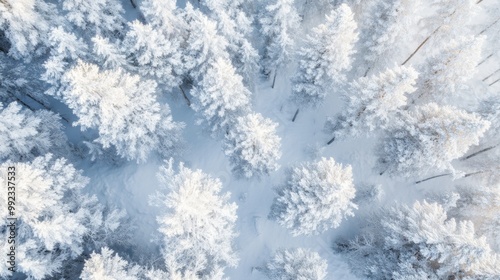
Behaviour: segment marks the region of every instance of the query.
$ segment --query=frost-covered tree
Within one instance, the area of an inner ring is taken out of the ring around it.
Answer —
[[[407,176],[418,175],[445,170],[454,170],[450,162],[464,155],[470,146],[478,144],[480,138],[489,127],[490,123],[476,115],[448,106],[441,107],[434,103],[431,103],[418,107],[413,111],[406,112],[401,115],[400,123],[390,130],[380,146],[379,151],[381,164],[390,174]]]
[[[140,279],[141,269],[138,265],[132,265],[127,261],[122,258],[112,250],[104,246],[99,254],[94,252],[90,255],[90,258],[86,260],[79,279],[86,280],[136,280]]]
[[[170,36],[157,27],[149,24],[144,24],[136,20],[129,25],[130,29],[127,33],[124,43],[124,47],[133,60],[132,64],[136,65],[140,74],[149,76],[157,79],[169,89],[173,88],[181,83],[181,75],[183,71],[182,56],[179,40],[173,36]]]
[[[47,1],[25,0],[2,0],[0,3],[0,28],[4,33],[10,44],[9,55],[17,59],[24,58],[30,58],[34,55],[40,55],[43,51],[43,47],[47,41],[47,35],[52,24],[57,23],[57,17],[55,5]]]
[[[277,190],[278,195],[273,204],[270,216],[274,218],[283,226],[291,230],[292,234],[295,236],[304,234],[308,235],[315,234],[319,234],[329,229],[338,227],[343,219],[349,216],[354,216],[353,212],[357,207],[352,201],[355,197],[355,189],[353,184],[352,171],[351,166],[344,166],[335,162],[333,158],[324,158],[315,162],[308,162],[292,168],[288,170],[285,184]]]
[[[336,120],[332,119],[328,121],[327,125],[334,135],[334,138],[342,138],[348,135],[357,135],[364,134],[379,129],[386,129],[392,125],[397,119],[396,112],[407,104],[407,95],[415,91],[415,85],[418,74],[412,67],[396,66],[395,68],[389,69],[379,74],[368,77],[362,77],[352,82],[344,93],[344,98],[347,102],[346,107]]]
[[[96,216],[98,209],[95,197],[89,197],[81,192],[89,180],[64,159],[54,159],[50,153],[42,157],[35,158],[32,162],[24,163],[7,162],[0,166],[0,170],[5,173],[0,176],[0,183],[6,187],[7,173],[13,171],[7,167],[15,167],[15,193],[16,201],[14,214],[17,219],[16,224],[17,229],[16,240],[16,269],[20,272],[35,279],[45,279],[55,274],[62,266],[65,261],[78,257],[83,251],[85,238],[94,227],[92,223],[92,217]],[[3,260],[0,264],[0,276],[5,277],[9,274],[7,262]],[[8,228],[4,226],[0,234],[1,239],[5,241],[10,233]],[[4,209],[8,209],[7,195],[5,193],[0,201],[0,206]],[[2,246],[2,252],[9,252],[10,243],[4,242]],[[0,216],[5,222],[9,216],[8,211],[2,211]]]
[[[403,205],[384,210],[371,218],[361,234],[348,245],[348,253],[351,266],[354,272],[372,279],[493,279],[500,277],[500,256],[493,252],[484,237],[478,237],[474,229],[473,223],[467,220],[459,221],[449,217],[442,205],[435,203],[421,202],[417,201],[411,207]]]
[[[434,49],[441,49],[441,46],[460,36],[470,33],[469,24],[472,18],[475,18],[479,8],[478,1],[474,0],[438,0],[432,2],[432,8],[434,12],[430,14],[422,20],[428,31],[429,35],[423,39],[419,45],[415,47],[415,50],[407,57],[403,63],[403,66],[410,61],[420,50],[425,49],[429,50]]]
[[[65,148],[67,139],[62,131],[61,120],[59,116],[49,111],[42,110],[33,112],[23,108],[17,103],[14,102],[5,107],[0,103],[0,141],[3,145],[0,145],[0,160],[10,159],[11,160],[21,160],[32,159],[37,156],[43,155],[49,152],[63,153]]]
[[[41,68],[39,64],[27,62],[26,60],[18,60],[5,54],[0,51],[0,102],[6,104],[15,101],[19,102],[25,107],[33,110],[41,106],[47,108],[47,99],[44,93],[40,88],[45,88],[45,83],[36,78],[39,75]]]
[[[294,0],[295,4],[297,8],[298,13],[305,23],[311,22],[318,18],[319,18],[327,14],[335,7],[344,3],[349,2],[354,2],[356,1],[344,0],[318,0],[314,1],[302,0]]]
[[[197,81],[202,78],[214,60],[221,59],[231,60],[226,49],[228,43],[227,39],[217,33],[217,23],[211,20],[198,10],[195,10],[191,4],[187,3],[182,15],[187,25],[187,39],[186,37],[183,59],[183,63],[186,68],[186,72],[192,80]]]
[[[127,58],[120,48],[119,44],[108,39],[108,38],[98,35],[91,38],[92,44],[94,57],[99,61],[101,66],[106,69],[112,69],[121,67],[125,67],[127,63]]]
[[[191,89],[191,94],[194,98],[193,107],[201,116],[201,122],[205,122],[214,135],[226,133],[229,128],[233,126],[237,117],[248,113],[250,109],[250,91],[244,86],[242,77],[235,73],[235,70],[229,60],[219,58],[209,65],[207,70],[202,79],[195,88]]]
[[[157,217],[160,231],[164,237],[163,242],[163,254],[167,270],[174,275],[173,279],[223,279],[223,269],[228,266],[232,267],[236,266],[238,260],[233,247],[233,239],[236,235],[234,228],[234,224],[236,220],[236,204],[229,202],[230,193],[221,193],[222,185],[219,179],[215,179],[199,170],[192,170],[186,167],[181,163],[177,173],[173,168],[173,159],[162,166],[158,175],[160,181],[167,189],[167,193],[158,193],[154,198],[153,202],[165,212]]]
[[[65,13],[65,18],[81,30],[101,35],[113,35],[113,32],[121,31],[124,21],[124,10],[119,0],[101,0],[93,1],[71,0],[62,0],[62,8]]]
[[[187,31],[187,27],[179,11],[176,6],[176,1],[172,0],[165,1],[153,0],[147,0],[142,3],[140,7],[146,22],[143,23],[137,20],[129,24],[130,29],[127,33],[122,47],[131,59],[133,65],[137,66],[139,73],[143,75],[149,75],[157,79],[169,89],[180,84],[185,70],[182,61],[182,44]]]
[[[275,70],[289,61],[293,53],[294,45],[294,38],[293,34],[297,31],[300,20],[295,7],[293,0],[276,0],[265,7],[259,19],[261,26],[261,33],[265,36],[266,44],[266,51],[264,59],[264,71],[268,73]]]
[[[303,280],[310,279],[321,280],[326,279],[328,266],[326,261],[321,258],[319,254],[308,249],[298,248],[297,249],[283,250],[278,250],[270,261],[266,265],[264,270],[270,280],[277,280],[292,279]]]
[[[356,23],[354,20],[352,11],[346,4],[342,4],[336,9],[331,12],[326,18],[326,23],[320,25],[312,29],[312,33],[308,35],[304,47],[302,47],[299,53],[299,69],[294,79],[293,94],[298,104],[305,104],[316,105],[322,101],[328,92],[332,90],[332,86],[345,81],[345,76],[344,71],[349,70],[351,65],[351,56],[354,52],[353,47],[357,40]]]
[[[430,36],[435,36],[433,42],[435,47],[448,42],[448,40],[457,36],[467,34],[469,31],[471,19],[477,14],[480,8],[477,1],[473,0],[438,0],[433,3],[435,10],[436,11],[424,19],[424,21],[428,27],[434,33]]]
[[[418,81],[419,95],[428,99],[440,101],[445,100],[449,100],[450,96],[464,91],[467,87],[466,83],[472,78],[476,71],[475,69],[481,58],[481,51],[484,40],[484,36],[478,37],[461,37],[450,41],[436,54],[428,58],[424,65],[419,69],[421,74]]]
[[[388,66],[390,61],[394,62],[394,58],[400,50],[401,42],[405,42],[409,40],[409,35],[414,33],[408,31],[416,24],[421,14],[416,10],[421,3],[421,0],[373,0],[366,3],[369,7],[362,20],[362,36],[363,51],[360,52],[369,63],[369,70],[379,63],[382,69]]]
[[[207,8],[210,16],[217,24],[218,29],[221,35],[225,37],[228,41],[227,48],[233,63],[239,74],[245,77],[252,76],[257,68],[258,56],[257,52],[249,40],[252,31],[252,18],[244,11],[243,7],[245,0],[204,0],[200,3]]]
[[[496,120],[500,119],[500,96],[497,94],[489,97],[480,102],[478,112],[482,117],[489,121],[490,121],[491,125],[485,136],[485,141],[499,141],[498,136],[500,132],[500,123]]]
[[[60,89],[62,76],[75,64],[78,59],[84,58],[89,54],[88,46],[82,39],[77,37],[74,33],[66,31],[63,27],[56,27],[51,30],[48,36],[48,44],[50,47],[50,56],[43,64],[45,71],[41,76],[41,79],[49,84],[50,88],[45,93],[59,97],[61,94]]]
[[[245,116],[238,117],[233,127],[228,130],[225,139],[225,154],[229,157],[235,174],[248,178],[255,176],[257,177],[268,174],[273,171],[277,170],[279,166],[277,162],[281,156],[280,145],[281,138],[276,135],[276,128],[278,124],[269,119],[265,118],[260,113],[251,113]]]
[[[463,185],[458,187],[458,190],[460,197],[457,202],[457,208],[452,212],[464,219],[473,221],[477,232],[485,236],[492,248],[498,252],[500,252],[500,235],[498,235],[500,228],[500,188],[498,183],[490,184],[486,184],[484,182],[473,185]]]
[[[156,150],[162,153],[169,153],[179,139],[179,130],[183,125],[173,121],[167,104],[162,108],[155,98],[156,84],[153,80],[141,80],[139,76],[129,74],[120,70],[112,70],[100,71],[96,65],[80,62],[66,74],[63,79],[64,88],[62,95],[63,101],[71,108],[78,119],[74,124],[81,126],[82,130],[89,129],[97,129],[99,136],[95,141],[105,148],[114,147],[119,155],[130,160],[144,161],[152,151]]]

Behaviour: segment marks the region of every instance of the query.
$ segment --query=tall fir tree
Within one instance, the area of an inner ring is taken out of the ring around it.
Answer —
[[[63,100],[73,111],[78,118],[74,125],[79,125],[83,131],[90,128],[98,131],[99,137],[94,141],[106,148],[113,146],[121,157],[131,160],[144,161],[153,150],[165,154],[171,153],[179,140],[179,131],[183,125],[173,121],[167,104],[162,107],[156,100],[155,93],[157,84],[151,80],[142,80],[138,75],[131,75],[121,70],[114,70],[100,71],[96,65],[79,62],[80,63],[64,75],[63,82]]]
[[[379,149],[379,158],[382,170],[386,170],[389,174],[407,176],[420,175],[445,170],[454,171],[451,161],[464,155],[472,145],[477,145],[480,139],[491,124],[476,114],[468,113],[450,106],[439,106],[433,102],[419,107],[412,111],[406,112],[401,115],[401,122],[392,128],[385,137]]]
[[[264,59],[264,69],[265,73],[269,73],[289,62],[294,52],[294,33],[298,30],[300,19],[294,5],[294,1],[290,0],[277,0],[266,6],[259,18],[261,26],[261,33],[265,36],[266,48]]]
[[[279,165],[277,162],[281,156],[280,145],[281,138],[276,135],[276,130],[277,124],[257,113],[250,113],[245,116],[238,117],[234,126],[229,129],[225,139],[225,154],[229,157],[232,167],[233,172],[238,176],[249,178],[262,176],[278,169]]]
[[[326,18],[326,23],[319,25],[312,30],[312,34],[308,35],[304,47],[302,47],[299,53],[299,68],[293,82],[293,90],[294,98],[298,104],[317,105],[323,101],[328,92],[332,91],[333,87],[345,81],[346,77],[345,72],[349,70],[352,62],[351,57],[354,52],[354,45],[357,41],[358,37],[356,30],[357,25],[354,20],[352,11],[346,4],[342,4],[336,9],[331,12]]]
[[[250,98],[251,92],[244,86],[242,77],[237,74],[230,61],[226,59],[218,58],[211,63],[203,77],[196,87],[192,89],[191,94],[194,98],[193,106],[194,110],[198,112],[201,117],[201,123],[206,123],[213,135],[223,135],[235,124],[236,118],[249,112],[250,108]]]
[[[8,54],[17,59],[25,58],[29,59],[42,54],[45,50],[47,39],[47,35],[51,27],[61,23],[61,18],[56,12],[56,5],[45,1],[27,0],[4,0],[0,2],[0,28],[5,34],[10,46],[8,52]]]
[[[421,202],[417,201],[411,206],[401,205],[383,210],[377,214],[371,219],[363,230],[361,235],[355,238],[348,246],[348,253],[352,269],[364,277],[380,279],[429,279],[447,279],[451,278],[472,279],[494,279],[500,276],[499,263],[500,259],[498,255],[492,251],[485,238],[477,236],[472,222],[467,220],[459,221],[449,217],[444,207],[437,203]]]
[[[163,213],[156,218],[160,226],[159,230],[163,236],[163,254],[166,267],[174,279],[223,279],[223,271],[227,266],[234,267],[238,261],[233,245],[233,239],[236,235],[234,224],[236,220],[236,204],[229,202],[229,193],[221,193],[222,185],[219,179],[215,179],[199,170],[192,170],[186,167],[181,163],[177,173],[173,168],[173,161],[172,159],[162,166],[158,175],[160,181],[167,190],[156,194],[152,202],[163,209]]]
[[[379,74],[368,77],[361,77],[351,83],[344,94],[344,98],[347,102],[346,107],[337,118],[328,120],[327,125],[327,131],[331,131],[334,135],[333,139],[344,138],[349,135],[355,136],[369,133],[378,129],[387,129],[393,125],[398,121],[397,112],[407,105],[407,95],[415,91],[415,85],[418,74],[412,67],[396,66],[395,68],[389,69]]]
[[[285,250],[278,250],[270,261],[266,265],[264,269],[270,280],[295,279],[311,279],[324,280],[327,276],[327,262],[319,256],[319,254],[310,250],[301,248]]]
[[[451,96],[461,93],[468,89],[467,82],[472,78],[476,71],[476,67],[481,58],[481,51],[485,38],[481,36],[479,37],[462,37],[449,41],[437,54],[430,56],[419,70],[421,74],[418,81],[419,96],[426,100],[439,101],[441,102],[449,100]]]
[[[67,139],[62,130],[61,118],[57,115],[49,111],[43,110],[33,112],[23,108],[17,103],[13,102],[4,108],[0,102],[0,140],[3,144],[0,147],[0,160],[4,160],[8,159],[18,161],[30,160],[37,156],[43,155],[50,152],[62,155],[66,153],[68,148],[66,143]]]
[[[235,67],[236,71],[248,81],[255,73],[259,57],[257,52],[250,41],[250,37],[252,32],[252,23],[253,19],[245,12],[244,8],[245,0],[238,0],[234,1],[228,0],[204,0],[200,3],[209,10],[209,14],[212,20],[216,21],[220,35],[224,36],[228,41],[227,50]]]
[[[140,267],[136,265],[132,265],[127,261],[122,258],[112,250],[106,247],[103,247],[100,253],[93,252],[90,256],[90,258],[86,260],[79,279],[88,280],[118,279],[123,280],[139,280],[142,271]]]
[[[338,227],[343,219],[349,216],[354,216],[353,212],[357,207],[352,201],[355,196],[355,189],[353,183],[351,166],[344,166],[335,162],[333,158],[324,158],[315,162],[308,162],[302,165],[294,167],[288,171],[285,184],[277,190],[278,195],[273,204],[270,216],[274,218],[282,225],[290,230],[294,236],[306,234],[305,235],[319,234],[329,229]]]
[[[2,172],[14,169],[16,182],[15,189],[16,200],[15,215],[17,219],[16,226],[16,265],[17,271],[35,279],[44,279],[55,275],[61,268],[66,261],[77,258],[83,251],[85,239],[94,227],[91,217],[100,216],[96,198],[83,194],[83,188],[88,184],[88,178],[82,176],[81,171],[77,170],[64,159],[56,159],[49,153],[30,162],[24,163],[8,162],[1,165]],[[8,263],[3,260],[0,265],[0,276],[5,277],[10,273],[7,269]],[[7,210],[7,196],[0,200],[0,206]],[[4,241],[10,233],[6,228],[0,235]],[[4,242],[2,252],[9,252],[10,243]],[[3,211],[0,215],[5,221],[9,216],[7,211]],[[0,181],[5,186],[7,177],[2,175]]]

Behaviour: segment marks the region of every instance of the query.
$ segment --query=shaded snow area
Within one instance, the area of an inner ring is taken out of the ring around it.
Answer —
[[[0,219],[0,279],[165,280],[229,280],[465,279],[500,280],[500,0],[191,0],[0,0]]]

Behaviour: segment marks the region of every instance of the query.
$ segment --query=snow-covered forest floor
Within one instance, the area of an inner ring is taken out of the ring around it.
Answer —
[[[308,1],[303,0],[225,1],[100,0],[88,5],[75,0],[50,1],[0,0],[0,146],[2,185],[9,187],[11,167],[15,167],[17,220],[15,278],[54,279],[290,279],[500,279],[500,149],[498,143],[500,102],[499,1],[430,0]],[[7,195],[0,203],[0,218],[9,219]],[[0,264],[0,277],[11,279],[8,262]],[[1,239],[9,240],[9,227],[2,226]],[[291,254],[279,260],[280,249]],[[206,179],[205,175],[218,179],[222,185]],[[54,162],[55,158],[67,158],[67,163]],[[12,251],[5,241],[1,250]]]

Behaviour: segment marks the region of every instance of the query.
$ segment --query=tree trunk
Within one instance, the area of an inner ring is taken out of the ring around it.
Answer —
[[[498,69],[483,79],[481,80],[484,81],[491,77],[495,74],[499,72],[500,72],[500,68]]]
[[[135,0],[130,0],[130,2],[133,8],[136,9],[137,7],[136,2],[135,4]]]
[[[366,77],[371,69],[371,67],[368,67],[363,76],[364,77]]]
[[[186,102],[189,107],[191,106],[191,102],[189,98],[187,96],[185,92],[181,86],[179,84],[179,88],[181,91],[183,96],[186,101]]]
[[[294,122],[299,112],[299,108],[298,108],[295,113],[292,119],[292,122]]]
[[[467,156],[461,160],[466,160],[476,156],[482,153],[486,152],[495,148],[499,145],[498,144],[493,146],[488,147],[476,152],[472,153],[471,155]]]
[[[491,86],[500,81],[500,78],[496,80],[490,84],[488,85]]]
[[[428,41],[432,36],[438,32],[441,27],[440,25],[439,27],[430,34],[415,50],[401,65],[403,65],[403,66],[419,51]]]
[[[477,67],[484,63],[485,62],[495,54],[493,53],[489,55],[484,59],[480,62],[478,64],[476,67]]]
[[[277,68],[276,68],[273,79],[272,88],[274,89],[276,79],[277,73]]]
[[[500,18],[499,18],[496,20],[491,24],[484,29],[478,34],[481,35],[494,25],[498,22],[500,21]]]
[[[489,171],[490,170],[480,170],[482,171],[478,171],[470,173],[464,175],[464,178],[475,175],[485,173]]]
[[[331,138],[327,143],[327,145],[330,145],[333,141],[334,143],[335,137],[335,136]]]
[[[436,178],[452,175],[451,173],[445,173],[447,174],[442,174],[429,177],[425,179],[420,180],[415,182],[415,184],[419,184],[426,181]]]

